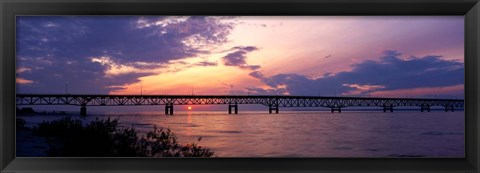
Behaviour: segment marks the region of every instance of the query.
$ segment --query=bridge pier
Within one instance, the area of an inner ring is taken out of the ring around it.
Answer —
[[[331,113],[335,113],[333,112],[338,111],[340,114],[341,112],[341,107],[331,107]]]
[[[80,110],[80,115],[85,116],[87,113],[86,105],[84,104],[82,104]]]
[[[424,110],[427,110],[427,112],[431,112],[429,111],[431,110],[429,105],[421,105],[421,112],[424,112]]]
[[[393,112],[393,106],[391,105],[389,106],[383,106],[383,112],[387,112],[387,110],[390,110],[388,111]]]
[[[275,110],[275,113],[278,114],[279,113],[279,109],[278,105],[274,105],[273,107],[273,105],[269,105],[269,114],[272,114],[272,110]]]
[[[236,104],[229,104],[228,113],[231,114],[232,114],[232,108],[234,108],[234,113],[237,114],[238,114],[238,104],[234,103]]]
[[[173,115],[173,103],[167,103],[165,106],[165,114],[168,115]]]
[[[454,106],[452,105],[448,106],[445,106],[445,112],[448,112],[449,108],[453,113],[454,111]]]

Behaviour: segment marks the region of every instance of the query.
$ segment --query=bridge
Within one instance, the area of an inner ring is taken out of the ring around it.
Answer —
[[[447,113],[450,109],[452,112],[457,108],[463,108],[464,104],[464,99],[442,99],[420,98],[385,98],[363,97],[335,97],[313,96],[298,96],[280,95],[276,96],[270,95],[94,95],[72,94],[16,94],[16,105],[69,105],[80,106],[80,115],[87,115],[87,106],[128,106],[151,105],[165,105],[165,114],[173,115],[174,105],[228,105],[228,114],[234,113],[238,115],[238,104],[259,104],[267,107],[270,114],[274,111],[275,113],[279,113],[279,107],[321,107],[330,108],[332,112],[341,112],[342,108],[349,107],[382,107],[384,112],[388,111],[393,112],[394,107],[407,106],[412,106],[419,107],[421,112],[425,111],[430,112],[432,106],[439,106],[443,107]]]

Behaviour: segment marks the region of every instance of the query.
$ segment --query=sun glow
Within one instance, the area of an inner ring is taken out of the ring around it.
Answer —
[[[188,110],[192,110],[192,107],[190,106],[187,107]]]

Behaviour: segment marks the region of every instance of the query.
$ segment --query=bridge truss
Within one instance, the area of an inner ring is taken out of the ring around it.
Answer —
[[[271,114],[274,110],[277,114],[280,107],[322,107],[331,108],[331,112],[341,112],[341,108],[348,107],[383,107],[384,112],[388,111],[393,112],[393,107],[406,106],[419,106],[421,111],[430,111],[430,107],[435,106],[441,106],[445,108],[445,111],[453,111],[457,108],[463,108],[464,104],[464,100],[460,99],[439,99],[417,98],[384,98],[362,97],[328,97],[306,96],[294,96],[244,95],[149,95],[81,95],[59,94],[16,94],[16,105],[70,105],[81,106],[81,114],[86,116],[86,106],[128,106],[151,105],[165,105],[165,114],[173,114],[173,105],[211,105],[228,104],[230,114],[233,108],[235,113],[238,113],[238,104],[260,104],[268,107]]]

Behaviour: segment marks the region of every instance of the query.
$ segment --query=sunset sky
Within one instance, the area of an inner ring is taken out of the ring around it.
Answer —
[[[284,95],[363,96],[398,97],[463,97],[464,85],[464,16],[365,16],[257,17],[151,16],[20,16],[17,19],[17,93],[57,93],[90,94],[182,94]]]

